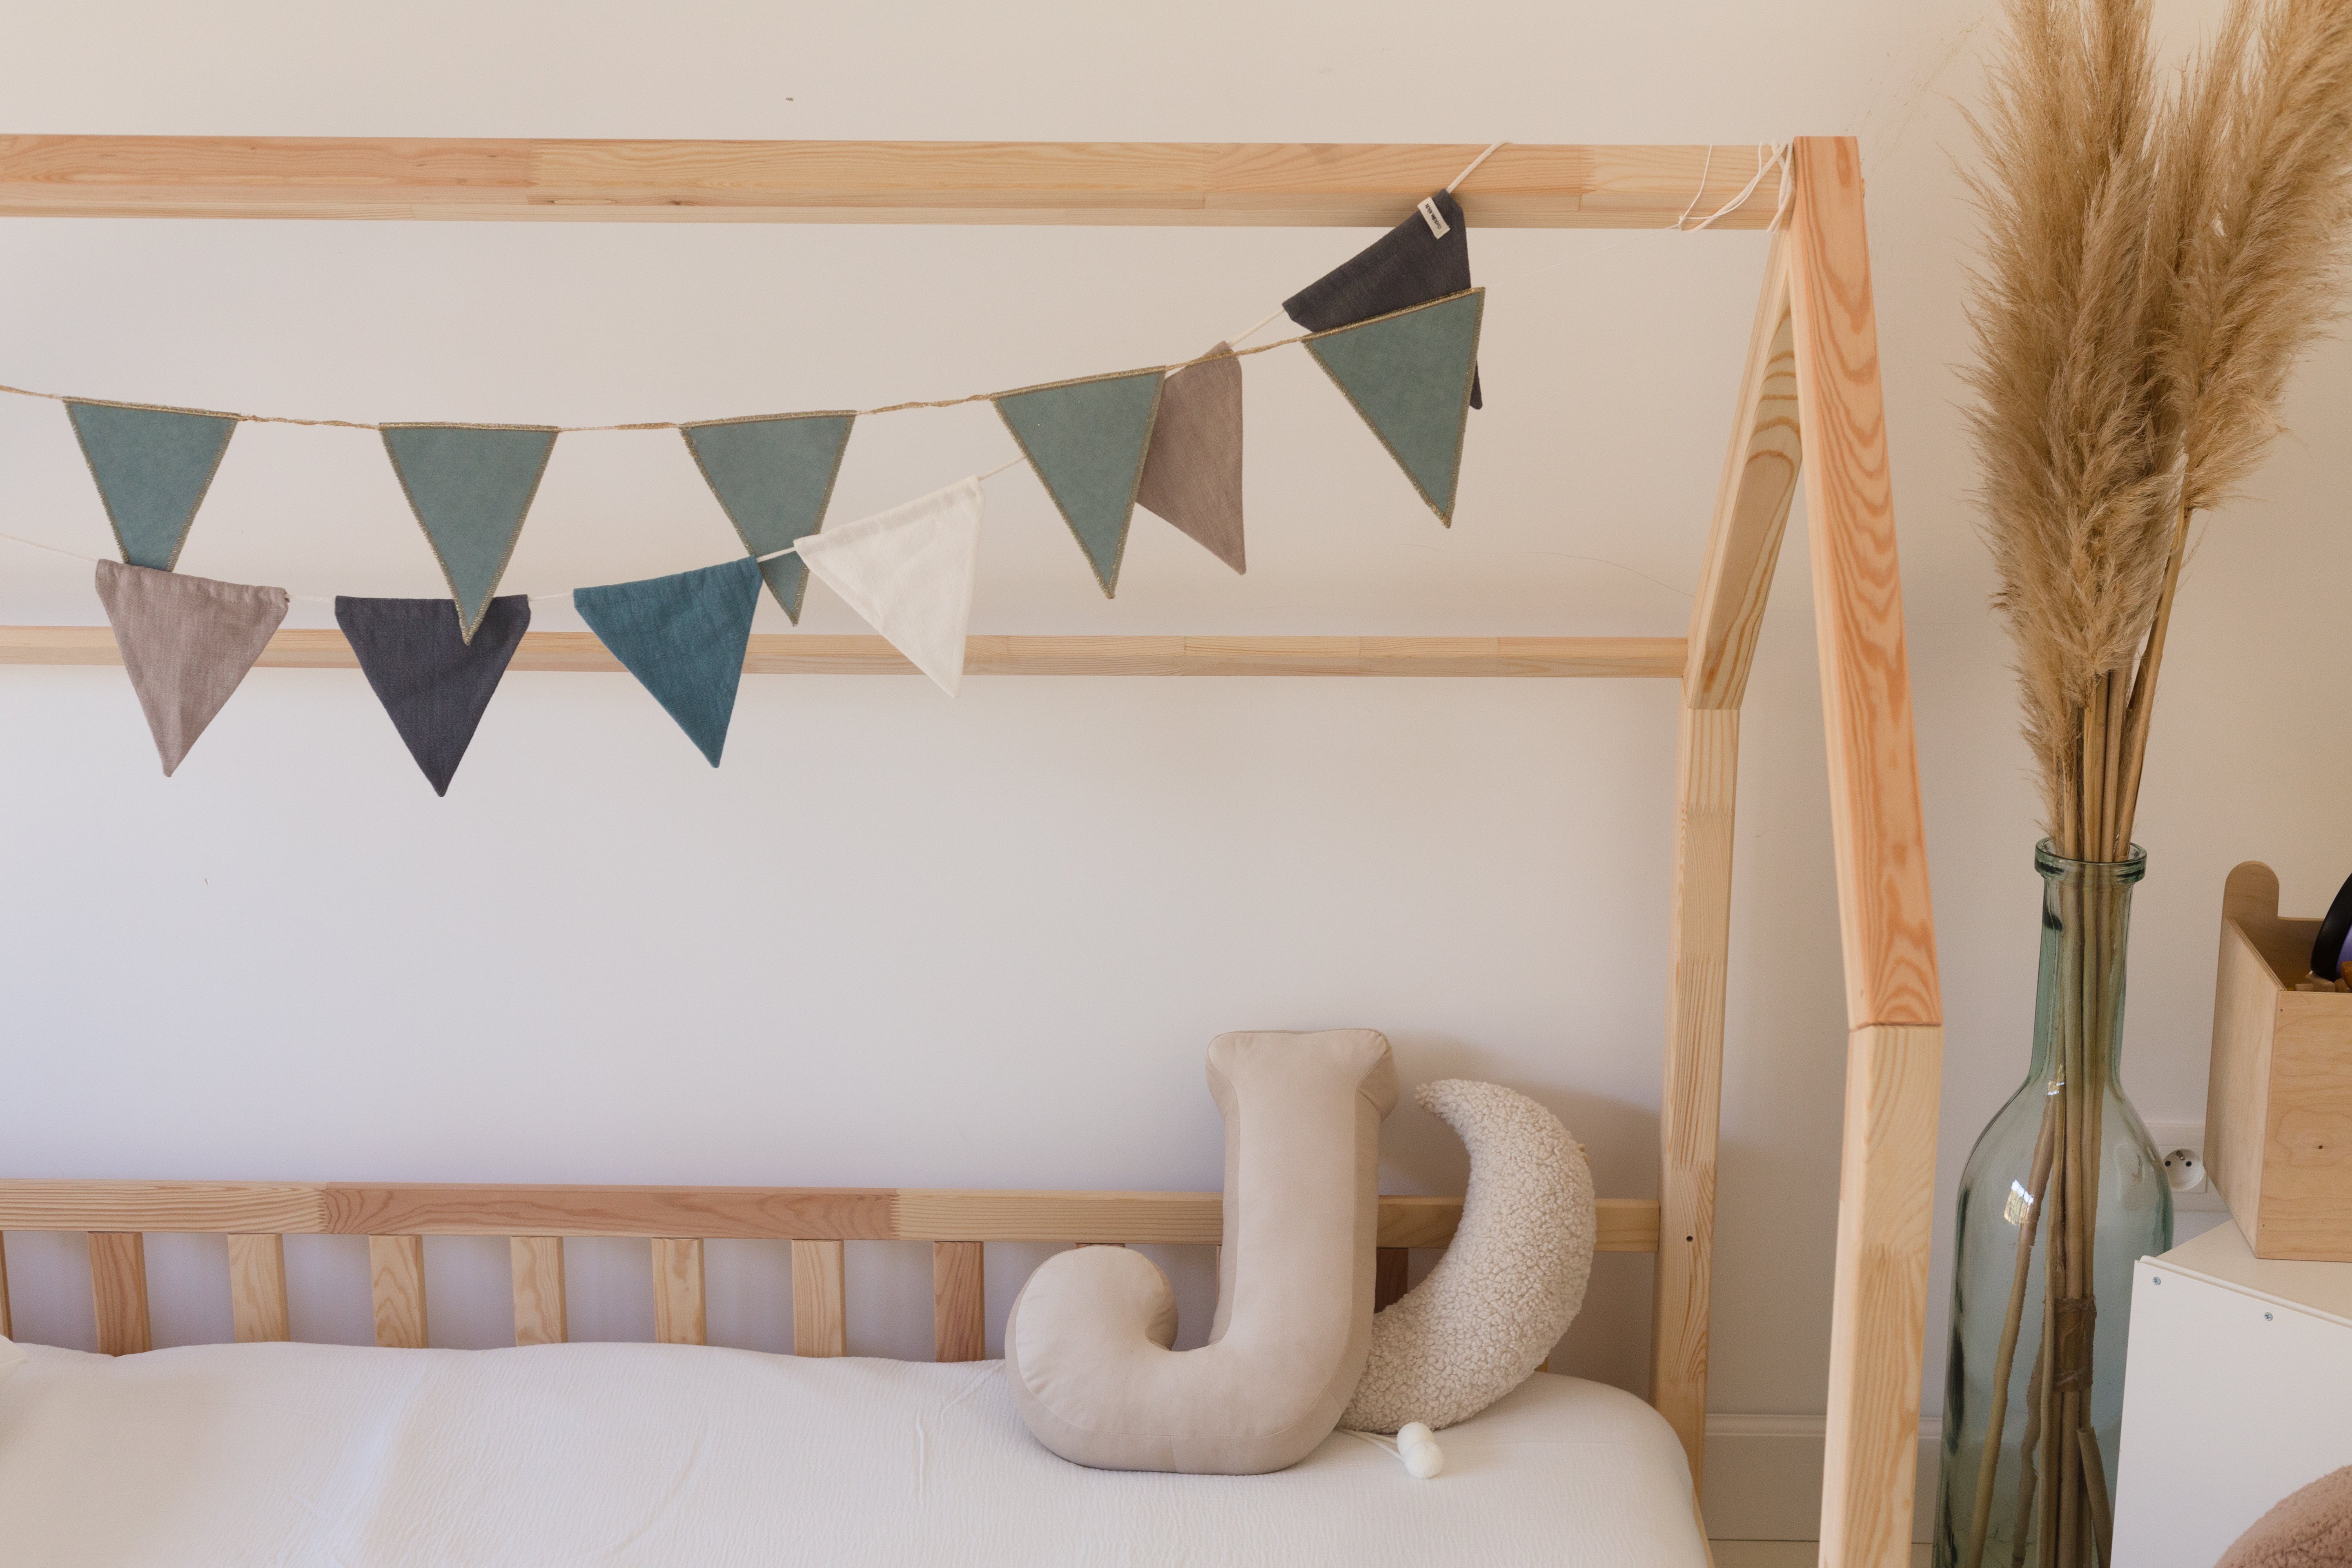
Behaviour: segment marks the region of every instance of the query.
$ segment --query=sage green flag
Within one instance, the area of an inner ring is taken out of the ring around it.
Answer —
[[[1398,463],[1441,521],[1450,527],[1455,504],[1462,445],[1470,401],[1483,310],[1483,289],[1474,289],[1436,301],[1307,338],[1306,345]]]
[[[559,433],[549,427],[397,425],[382,427],[383,444],[409,502],[442,568],[457,611],[461,641],[470,644],[506,568]]]
[[[814,413],[701,423],[680,427],[698,468],[751,555],[758,558],[783,549],[821,528],[856,417],[855,413]],[[767,588],[796,625],[806,595],[807,570],[797,555],[780,555],[759,563]]]
[[[1079,542],[1107,597],[1113,596],[1161,393],[1163,374],[1156,370],[1107,375],[1029,388],[996,396],[994,405]]]
[[[126,563],[161,571],[172,571],[238,421],[234,416],[155,407],[70,401],[65,405]]]

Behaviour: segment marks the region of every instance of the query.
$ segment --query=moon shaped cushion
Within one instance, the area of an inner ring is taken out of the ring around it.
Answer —
[[[1439,1429],[1468,1419],[1522,1384],[1541,1363],[1581,1308],[1595,1247],[1597,1218],[1591,1177],[1584,1152],[1556,1117],[1536,1101],[1496,1084],[1450,1079],[1423,1085],[1415,1100],[1452,1126],[1470,1152],[1471,1169],[1461,1221],[1447,1251],[1423,1280],[1375,1317],[1367,1369],[1339,1424],[1351,1429],[1391,1433],[1412,1421]]]
[[[1331,1432],[1366,1366],[1376,1254],[1378,1131],[1399,1092],[1389,1045],[1377,1031],[1357,1029],[1304,1033],[1247,1033],[1221,1036],[1209,1049],[1208,1083],[1226,1126],[1226,1160],[1219,1304],[1209,1343],[1194,1351],[1172,1352],[1176,1318],[1171,1286],[1155,1264],[1126,1247],[1092,1247],[1055,1255],[1029,1277],[1004,1331],[1005,1370],[1020,1415],[1043,1445],[1066,1458],[1099,1468],[1249,1475],[1284,1468],[1305,1457]]]

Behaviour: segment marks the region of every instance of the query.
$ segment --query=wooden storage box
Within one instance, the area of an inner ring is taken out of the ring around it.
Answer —
[[[2257,1258],[2352,1262],[2352,992],[2295,990],[2306,977],[2319,921],[2280,918],[2277,876],[2265,864],[2246,861],[2233,869],[2225,884],[2206,1126],[2206,1169]]]

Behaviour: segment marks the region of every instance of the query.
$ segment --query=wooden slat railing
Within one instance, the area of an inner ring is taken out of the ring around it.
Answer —
[[[967,639],[967,673],[988,675],[1185,677],[1606,678],[1674,679],[1683,675],[1686,646],[1681,637],[1144,636],[985,636]],[[788,632],[751,636],[743,668],[747,674],[914,675],[917,670],[880,637]],[[106,626],[0,626],[0,665],[118,665],[122,661],[112,631]],[[520,671],[620,673],[625,668],[591,632],[528,632],[509,668]],[[263,668],[357,668],[357,661],[341,632],[330,628],[277,632],[257,663]]]
[[[198,137],[17,134],[0,138],[0,216],[639,221],[1391,226],[1481,153],[1480,144],[834,142]],[[1458,192],[1468,223],[1478,227],[1669,227],[1736,200],[1759,169],[1759,150],[1748,145],[1505,144]],[[1776,210],[1777,182],[1766,178],[1712,229],[1760,229]]]

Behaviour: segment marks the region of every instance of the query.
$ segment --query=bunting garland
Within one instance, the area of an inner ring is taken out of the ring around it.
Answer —
[[[761,578],[761,564],[747,559],[661,578],[574,590],[573,605],[600,640],[664,707],[714,768],[719,765],[730,722]]]
[[[993,404],[1083,549],[1106,597],[1113,598],[1164,378],[1160,370],[1082,378],[997,395]]]
[[[392,465],[448,584],[458,612],[461,640],[470,643],[511,555],[559,432],[550,427],[405,425],[383,426],[382,437]]]
[[[1483,309],[1483,290],[1473,291],[1308,339],[1307,347],[1361,416],[1444,524],[1451,527]]]
[[[1206,359],[1167,375],[1137,492],[1137,501],[1205,547],[1237,574],[1246,573],[1243,517],[1243,381],[1240,361],[1220,342]]]
[[[337,597],[334,613],[364,675],[409,752],[438,795],[444,795],[530,623],[529,599],[521,595],[489,600],[470,638],[463,635],[456,608],[448,600]]]
[[[680,426],[681,434],[705,479],[751,554],[761,557],[783,550],[821,527],[856,415],[853,412],[832,412],[709,422]],[[793,624],[798,624],[805,593],[806,570],[796,555],[780,554],[761,561],[761,569],[771,593]]]
[[[124,666],[148,723],[166,777],[171,775],[248,672],[288,613],[289,597],[282,588],[243,585],[101,560],[95,566],[95,589],[106,612]]]
[[[1068,528],[1106,597],[1115,596],[1136,506],[1147,507],[1238,573],[1244,573],[1243,357],[1301,342],[1444,525],[1454,521],[1467,411],[1475,405],[1484,291],[1469,286],[1466,228],[1450,194],[1439,193],[1417,215],[1284,303],[1307,335],[1246,348],[1222,341],[1197,360],[877,411],[990,402],[1033,471]],[[859,410],[594,428],[676,429],[747,552],[732,561],[672,575],[572,590],[573,608],[715,767],[723,755],[761,584],[795,625],[816,577],[951,697],[960,689],[985,500],[981,475],[831,530],[825,517]],[[353,426],[379,432],[388,460],[449,589],[448,599],[334,598],[335,617],[398,734],[436,794],[445,794],[530,623],[530,598],[496,595],[563,426],[407,423]],[[289,610],[286,590],[179,575],[173,571],[237,423],[258,416],[61,397],[123,559],[96,563],[96,586],[168,776],[257,660]]]
[[[69,400],[66,408],[126,564],[172,571],[237,423],[234,417],[193,411]]]

